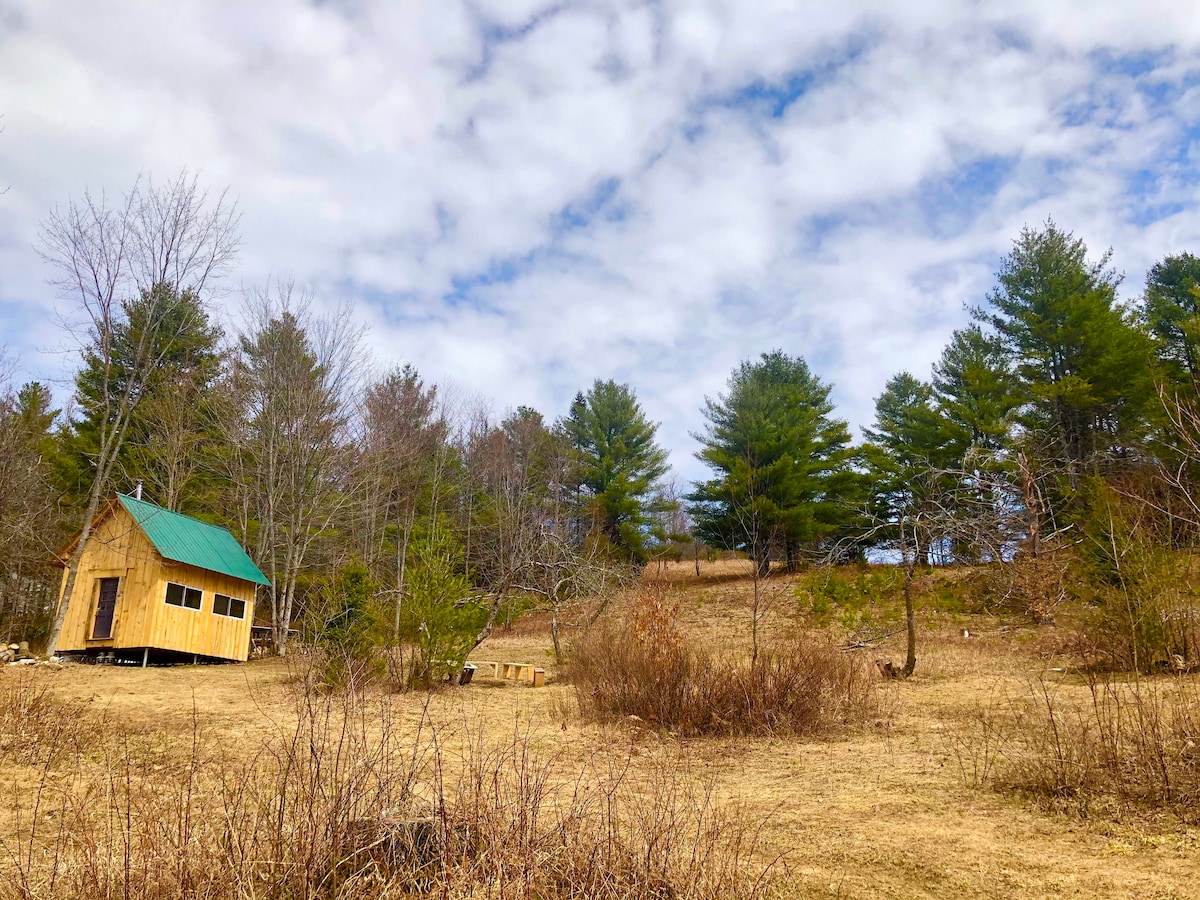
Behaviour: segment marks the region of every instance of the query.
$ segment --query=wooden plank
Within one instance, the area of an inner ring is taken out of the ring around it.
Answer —
[[[242,661],[248,657],[253,609],[253,584],[226,575],[166,560],[163,565],[163,577],[158,601],[161,605],[159,619],[151,645],[182,652]],[[169,581],[202,590],[201,608],[197,610],[165,604],[166,585]],[[246,602],[246,615],[240,619],[216,614],[213,609],[217,592]]]

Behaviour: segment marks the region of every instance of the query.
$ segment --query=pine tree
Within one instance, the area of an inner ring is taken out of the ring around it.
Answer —
[[[938,363],[934,367],[932,382],[934,402],[946,436],[945,459],[959,483],[953,495],[944,498],[960,521],[951,548],[955,561],[995,557],[996,551],[1012,538],[1003,532],[1007,512],[1017,505],[1020,492],[1014,485],[1020,467],[1014,459],[1015,413],[1021,402],[1020,390],[1000,340],[975,325],[954,332]]]
[[[876,400],[876,417],[873,427],[864,431],[869,443],[864,452],[873,475],[872,490],[876,519],[898,534],[906,558],[910,555],[919,564],[926,564],[932,546],[940,536],[937,520],[945,515],[946,500],[960,480],[959,464],[962,450],[961,432],[951,427],[935,405],[933,388],[905,371],[888,380],[883,392]]]
[[[850,517],[848,497],[861,489],[862,477],[853,469],[849,430],[846,422],[832,418],[831,387],[812,374],[804,360],[775,350],[756,362],[746,361],[731,373],[726,394],[706,401],[703,414],[708,423],[704,432],[695,436],[705,444],[696,456],[714,472],[715,478],[697,484],[688,498],[697,534],[709,545],[742,550],[755,561],[761,574],[767,573],[773,546],[782,549],[791,570],[797,568],[802,547],[816,547],[846,525]]]
[[[657,425],[647,419],[629,385],[597,380],[586,394],[577,395],[563,424],[576,453],[578,486],[593,505],[598,528],[617,553],[640,562],[646,561],[654,520],[651,515],[654,487],[667,470],[667,454],[655,441]]]
[[[1055,446],[1072,488],[1077,488],[1080,469],[1101,454],[1123,454],[1138,442],[1145,430],[1147,408],[1153,397],[1150,340],[1136,327],[1131,314],[1117,302],[1116,291],[1121,278],[1108,267],[1111,251],[1091,263],[1084,242],[1050,222],[1040,231],[1024,229],[998,273],[998,284],[977,316],[993,328],[1013,364],[1025,400],[1022,420],[1026,428]]]
[[[1012,414],[1021,399],[1001,341],[996,336],[985,334],[977,324],[954,332],[933,372],[932,385],[934,399],[949,431],[949,438],[960,466],[967,469],[967,456],[973,451],[994,454],[1006,445],[1012,432]]]
[[[60,411],[52,408],[51,393],[46,386],[34,381],[24,385],[14,394],[8,390],[0,371],[0,556],[0,632],[10,636],[9,640],[38,640],[44,636],[60,580],[57,572],[46,567],[47,556],[66,540],[57,489],[52,474],[57,445],[51,428]]]
[[[68,486],[80,492],[88,490],[102,434],[116,426],[117,409],[110,399],[130,391],[134,401],[112,469],[113,486],[129,492],[138,481],[144,481],[152,501],[177,511],[200,492],[194,483],[202,467],[202,445],[220,437],[213,429],[212,390],[222,368],[218,348],[222,330],[212,325],[198,297],[190,291],[177,291],[172,285],[160,283],[123,303],[124,315],[113,327],[106,355],[93,348],[84,355],[84,365],[76,377],[76,400],[82,415],[70,424],[66,445],[70,456],[63,464]],[[149,352],[157,362],[148,368],[138,360]]]
[[[1187,384],[1193,393],[1200,393],[1200,259],[1188,252],[1166,257],[1148,271],[1144,297],[1143,320],[1157,342],[1157,354],[1171,380],[1178,384]]]

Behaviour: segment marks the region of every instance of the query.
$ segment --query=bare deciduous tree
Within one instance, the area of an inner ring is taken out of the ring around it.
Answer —
[[[955,547],[969,547],[977,559],[1001,563],[1025,533],[1025,512],[1016,499],[1012,487],[994,467],[975,468],[968,471],[914,465],[909,468],[904,499],[893,496],[884,509],[864,510],[860,515],[866,527],[848,542],[897,557],[904,576],[906,658],[902,668],[888,663],[887,671],[904,678],[911,677],[917,665],[915,591],[916,569],[929,564],[932,556],[950,560]],[[834,546],[827,561],[831,562],[844,554],[846,543]]]
[[[586,598],[596,598],[582,625],[585,629],[594,624],[616,592],[629,585],[636,579],[638,571],[634,566],[614,560],[595,543],[575,546],[549,528],[544,528],[527,547],[528,555],[516,571],[511,590],[539,598],[538,608],[551,612],[551,635],[557,664],[561,665],[566,658],[561,635],[563,613],[573,602]],[[482,641],[486,633],[477,640]]]
[[[273,583],[269,591],[274,648],[283,656],[297,597],[297,587],[310,549],[356,493],[346,478],[350,470],[349,419],[358,402],[362,327],[352,321],[346,306],[325,317],[312,314],[310,297],[297,294],[289,282],[252,293],[247,302],[248,329],[240,338],[232,379],[225,392],[232,445],[227,457],[225,475],[232,484],[242,522],[244,540],[252,545],[255,558]],[[258,531],[250,535],[251,522]]]
[[[565,432],[547,427],[540,413],[522,406],[494,427],[478,408],[466,421],[461,436],[464,484],[461,505],[468,518],[461,527],[469,536],[469,565],[487,616],[475,639],[476,646],[490,636],[501,614],[522,606],[549,611],[556,655],[561,663],[564,653],[560,627],[562,611],[577,600],[594,597],[597,601],[584,615],[583,628],[588,626],[611,597],[612,591],[625,583],[634,570],[605,553],[601,542],[580,540],[571,520],[577,510],[566,503],[563,496],[570,476],[573,452]]]
[[[199,297],[233,265],[238,247],[236,208],[224,193],[211,198],[199,185],[197,178],[184,172],[163,187],[139,180],[118,205],[85,191],[82,200],[54,210],[41,226],[41,256],[56,272],[52,281],[62,299],[71,303],[71,313],[66,317],[83,355],[96,358],[101,372],[98,444],[92,460],[91,483],[78,539],[70,554],[62,597],[48,637],[47,648],[53,653],[69,605],[75,597],[79,564],[96,515],[107,492],[132,417],[142,399],[147,382],[170,345],[171,299],[185,291]],[[125,328],[129,303],[136,298],[148,298],[145,320],[135,332]]]

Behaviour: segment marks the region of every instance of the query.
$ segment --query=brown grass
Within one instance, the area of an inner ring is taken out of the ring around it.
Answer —
[[[580,711],[591,721],[610,721],[633,717],[682,735],[826,735],[861,726],[877,717],[879,710],[872,667],[861,657],[843,653],[830,639],[799,633],[773,640],[754,658],[745,651],[715,651],[690,644],[677,624],[678,606],[665,601],[663,587],[649,584],[630,604],[586,634],[572,649],[570,673]]]
[[[60,754],[45,753],[36,781],[36,804],[0,845],[7,858],[0,896],[63,898],[484,896],[538,898],[756,897],[765,893],[767,868],[751,864],[757,834],[748,819],[713,795],[712,784],[671,766],[634,776],[628,758],[616,766],[590,765],[563,779],[557,759],[537,751],[527,733],[516,731],[503,743],[469,733],[452,743],[424,716],[412,734],[399,727],[387,698],[310,694],[300,696],[293,727],[273,734],[249,761],[227,760],[194,720],[191,741],[166,762],[145,735],[93,732],[96,741]],[[40,719],[41,742],[57,741],[64,731]],[[44,697],[43,687],[27,682],[22,689]]]
[[[549,632],[532,617],[480,646],[477,658],[535,662],[546,666],[550,684],[542,689],[479,678],[470,686],[423,695],[363,696],[363,739],[378,740],[386,726],[399,756],[408,760],[418,734],[437,737],[438,753],[423,755],[413,802],[437,805],[439,784],[447,795],[446,809],[473,810],[472,792],[459,793],[475,745],[478,774],[500,769],[505,792],[493,805],[497,834],[510,835],[519,765],[514,741],[529,755],[528,773],[544,772],[553,795],[535,824],[539,833],[576,797],[608,804],[602,785],[614,784],[627,850],[674,816],[694,823],[701,809],[718,811],[726,842],[713,845],[710,884],[720,884],[718,860],[739,847],[750,880],[772,863],[763,891],[781,897],[908,898],[1193,897],[1200,863],[1200,831],[1163,805],[1092,803],[1086,818],[1020,792],[992,790],[996,777],[977,788],[958,766],[959,738],[985,712],[998,724],[1030,701],[1029,683],[1044,679],[1057,690],[1056,701],[1076,709],[1092,702],[1087,682],[1055,670],[1067,663],[1052,654],[1061,625],[1030,626],[941,608],[920,608],[917,676],[876,686],[884,711],[869,729],[841,731],[816,740],[780,735],[687,738],[635,723],[589,724],[578,717],[573,690],[551,663]],[[70,793],[67,821],[88,819],[96,849],[75,847],[71,854],[93,853],[95,871],[123,872],[121,817],[100,821],[110,791],[123,809],[124,747],[129,746],[133,792],[147,790],[145,806],[134,805],[133,835],[140,834],[139,809],[177,825],[176,808],[193,783],[193,842],[203,835],[214,860],[223,845],[223,790],[273,797],[262,779],[276,766],[266,748],[282,749],[299,729],[302,694],[286,660],[266,660],[245,665],[138,669],[78,665],[56,673],[0,669],[0,692],[18,675],[30,678],[72,716],[87,716],[101,735],[88,752],[60,755],[44,781],[35,758],[0,754],[0,893],[19,895],[18,862],[36,825],[33,857],[39,868],[51,857],[59,829],[59,800]],[[668,602],[679,605],[677,625],[689,645],[717,653],[748,647],[750,590],[745,564],[702,564],[706,581],[696,582],[689,563],[671,568]],[[806,621],[788,601],[788,578],[771,577],[780,600],[764,624],[766,642],[784,637]],[[501,870],[478,863],[495,883],[476,887],[474,897],[525,896],[510,862]],[[338,883],[344,897],[371,890],[395,897],[398,887],[365,863],[363,872]],[[675,838],[668,866],[689,867],[695,839]],[[901,634],[859,654],[868,662],[902,652]],[[385,837],[380,811],[373,808],[356,834]],[[331,724],[340,726],[341,699],[331,698]],[[45,896],[44,868],[38,869],[35,896]],[[271,859],[247,856],[246,867],[270,865]],[[188,775],[198,734],[196,781]],[[170,873],[172,856],[162,854],[159,867]],[[402,856],[409,851],[399,837],[391,845]],[[899,610],[879,608],[880,621]],[[257,896],[279,896],[267,885]]]

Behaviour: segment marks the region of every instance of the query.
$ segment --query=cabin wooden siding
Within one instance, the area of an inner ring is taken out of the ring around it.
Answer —
[[[148,647],[153,625],[153,612],[144,600],[160,578],[160,556],[130,515],[117,504],[97,523],[82,556],[73,599],[68,609],[57,646],[57,651],[79,651],[93,649]],[[103,640],[91,640],[99,596],[100,579],[117,576],[119,582],[111,638]],[[65,589],[67,572],[64,568],[60,597]]]
[[[67,611],[57,648],[58,652],[142,648],[162,649],[239,661],[247,660],[254,612],[255,584],[225,574],[163,559],[128,512],[117,502],[97,524],[82,556],[75,595]],[[109,639],[92,640],[101,578],[120,578],[111,634]],[[171,582],[202,590],[201,609],[195,610],[166,604],[166,587]],[[246,601],[245,618],[239,619],[214,614],[213,607],[216,592]],[[64,569],[60,598],[65,587],[67,573]]]
[[[160,566],[160,577],[148,596],[154,619],[152,647],[240,661],[248,659],[251,625],[253,620],[255,587],[252,583],[220,573],[164,559]],[[202,590],[201,608],[197,610],[167,604],[165,600],[168,582]],[[245,601],[245,616],[241,619],[215,614],[214,601],[217,593]]]

